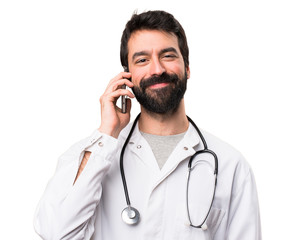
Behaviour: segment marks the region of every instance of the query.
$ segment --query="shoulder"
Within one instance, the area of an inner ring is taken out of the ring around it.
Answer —
[[[219,154],[223,158],[237,159],[236,160],[243,158],[242,153],[230,144],[212,134],[204,130],[201,130],[202,133],[206,141],[208,148]]]
[[[215,136],[212,134],[202,130],[201,131],[207,143],[208,148],[216,153],[217,157],[218,157],[219,173],[218,179],[220,180],[219,183],[223,182],[224,183],[231,183],[228,185],[234,185],[232,191],[239,189],[252,173],[251,168],[249,164],[241,152],[228,143]]]

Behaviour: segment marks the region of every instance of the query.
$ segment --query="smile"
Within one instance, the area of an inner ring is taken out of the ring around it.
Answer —
[[[154,89],[162,88],[167,86],[171,83],[160,83],[156,84],[149,86],[149,88]]]

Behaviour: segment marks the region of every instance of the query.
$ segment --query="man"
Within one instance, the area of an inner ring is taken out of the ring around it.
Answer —
[[[89,137],[76,144],[60,157],[55,175],[49,183],[37,209],[34,223],[37,233],[44,239],[91,239],[98,240],[107,239],[111,240],[118,239],[216,239],[225,240],[261,239],[259,211],[255,184],[252,171],[239,152],[210,134],[203,132],[204,141],[186,116],[183,98],[190,73],[188,57],[188,47],[184,31],[178,22],[172,15],[162,11],[150,11],[140,14],[134,14],[124,30],[121,42],[121,63],[128,71],[122,72],[112,79],[100,99],[101,107],[101,123],[99,128]],[[130,97],[138,100],[141,106],[141,114],[135,125],[129,124],[131,103]],[[196,152],[205,148],[205,144],[216,154],[218,162],[213,154],[196,155],[187,186],[188,162]],[[116,105],[116,100],[121,96],[128,96],[126,113],[122,113]],[[218,179],[215,190],[214,178],[218,172]],[[121,212],[127,223],[134,223],[128,225],[122,221]],[[128,206],[127,210],[123,211],[127,202]],[[122,148],[127,137],[126,147]],[[123,89],[124,84],[129,88]],[[127,89],[132,88],[133,93]],[[123,171],[122,177],[119,170]],[[133,210],[138,209],[139,213]]]

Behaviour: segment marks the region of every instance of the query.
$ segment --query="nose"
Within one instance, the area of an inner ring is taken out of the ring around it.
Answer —
[[[159,60],[160,59],[152,59],[151,63],[150,64],[150,74],[151,76],[155,75],[159,76],[160,75],[166,71],[165,68]]]

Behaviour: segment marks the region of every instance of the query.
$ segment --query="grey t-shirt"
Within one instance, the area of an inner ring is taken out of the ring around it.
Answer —
[[[142,136],[146,139],[150,146],[153,152],[158,164],[158,165],[161,170],[163,166],[177,145],[181,140],[185,134],[185,132],[180,134],[163,136],[150,134],[141,132]]]

